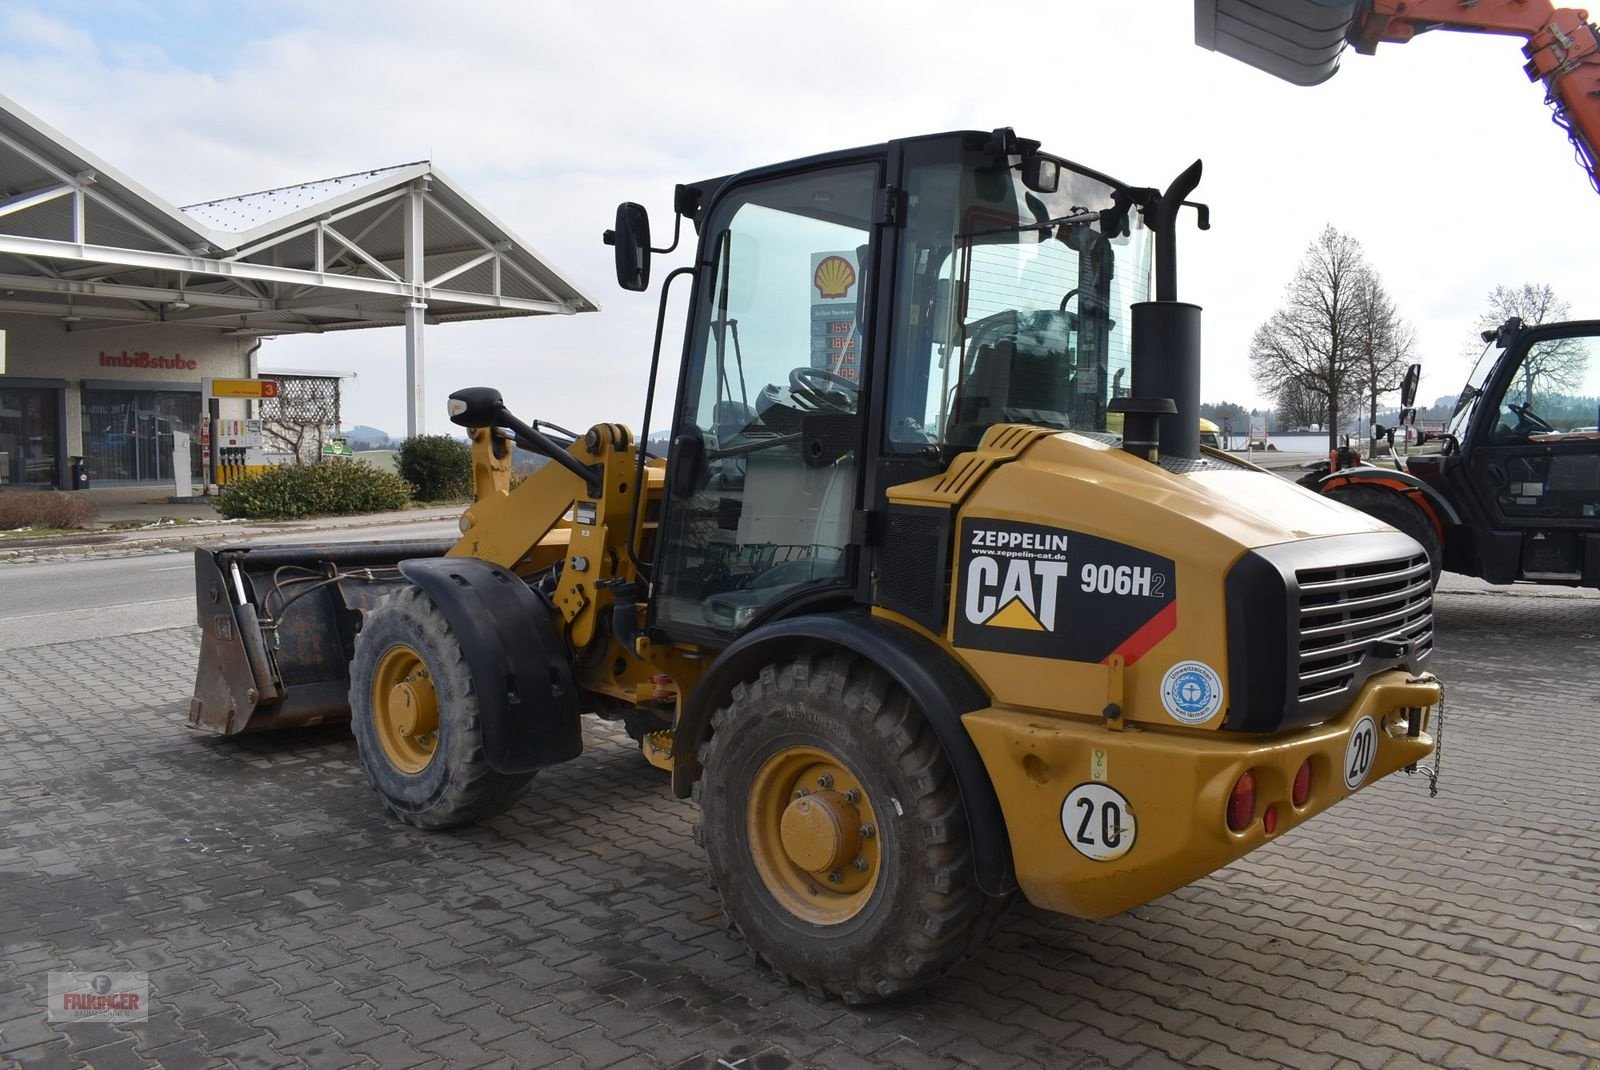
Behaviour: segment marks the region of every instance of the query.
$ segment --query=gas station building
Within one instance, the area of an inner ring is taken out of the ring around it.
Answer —
[[[92,485],[172,484],[174,434],[191,436],[191,477],[198,483],[214,482],[215,434],[261,416],[262,401],[216,394],[211,381],[264,378],[256,356],[265,336],[397,326],[396,366],[407,380],[407,434],[423,433],[424,327],[453,321],[596,311],[597,305],[428,161],[387,167],[179,208],[119,173],[7,99],[0,97],[0,486],[70,487],[78,457]],[[339,372],[300,371],[287,379],[338,381]]]

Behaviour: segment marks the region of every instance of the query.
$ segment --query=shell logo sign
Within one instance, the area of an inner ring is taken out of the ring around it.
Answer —
[[[814,273],[813,283],[822,299],[835,299],[844,298],[857,280],[855,269],[844,257],[832,255],[823,259],[817,266]]]

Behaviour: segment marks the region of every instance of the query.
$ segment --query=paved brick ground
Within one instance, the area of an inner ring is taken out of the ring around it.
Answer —
[[[988,949],[924,997],[862,1012],[808,998],[758,975],[718,924],[689,832],[692,813],[613,731],[594,728],[582,760],[540,776],[526,802],[488,826],[458,835],[417,834],[379,815],[342,729],[234,742],[191,737],[182,727],[194,640],[187,628],[88,645],[42,645],[0,654],[0,1066],[418,1066],[953,1067],[1349,1067],[1600,1066],[1600,773],[1600,598],[1457,592],[1440,595],[1441,674],[1450,684],[1442,795],[1430,801],[1422,778],[1393,778],[1220,874],[1114,920],[1089,924],[1016,907]],[[41,1012],[48,969],[148,970],[154,1013],[142,1026],[46,1025]]]

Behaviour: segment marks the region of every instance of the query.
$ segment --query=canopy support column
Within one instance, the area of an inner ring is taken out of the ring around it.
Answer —
[[[404,224],[404,254],[405,281],[413,291],[405,311],[407,406],[407,436],[411,437],[425,433],[424,345],[424,330],[427,305],[423,297],[425,283],[425,243],[424,220],[427,186],[425,180],[414,184],[407,194]]]

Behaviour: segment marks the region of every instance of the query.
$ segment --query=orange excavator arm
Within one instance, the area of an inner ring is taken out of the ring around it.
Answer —
[[[1524,69],[1530,80],[1543,83],[1555,123],[1567,133],[1592,184],[1600,191],[1600,34],[1584,10],[1555,7],[1551,0],[1195,0],[1196,42],[1301,85],[1323,82],[1337,70],[1339,53],[1347,42],[1358,52],[1371,55],[1380,43],[1404,43],[1424,31],[1439,29],[1523,37]]]

